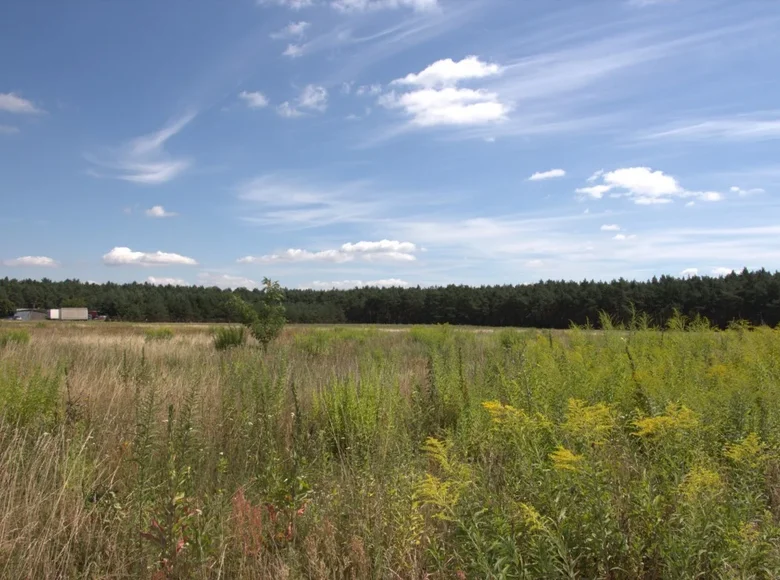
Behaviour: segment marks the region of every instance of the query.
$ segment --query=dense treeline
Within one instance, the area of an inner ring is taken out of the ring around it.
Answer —
[[[656,323],[667,320],[675,309],[688,316],[701,315],[722,328],[733,320],[746,320],[754,324],[777,325],[780,321],[780,272],[771,273],[763,269],[732,274],[721,278],[697,277],[686,279],[664,276],[647,281],[577,282],[551,281],[528,285],[483,286],[479,287],[457,286],[422,288],[367,288],[325,291],[286,290],[286,305],[288,321],[296,323],[366,323],[419,324],[442,323],[475,325],[565,328],[573,324],[597,324],[600,312],[605,311],[617,321],[629,320],[634,312],[644,312]],[[114,320],[162,322],[219,322],[229,319],[228,297],[233,291],[252,304],[260,301],[260,290],[238,289],[234,291],[203,287],[158,286],[147,284],[90,284],[77,281],[20,280],[0,278],[0,315],[6,316],[16,308],[28,307],[51,308],[66,306],[86,306]]]

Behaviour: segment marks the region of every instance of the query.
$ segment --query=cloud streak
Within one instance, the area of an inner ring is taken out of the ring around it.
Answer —
[[[154,252],[146,252],[134,251],[127,247],[116,247],[103,256],[103,261],[105,265],[114,266],[145,266],[186,265],[190,266],[197,265],[197,261],[188,257],[174,253],[170,253],[158,251]]]
[[[280,253],[260,256],[247,256],[239,259],[238,262],[244,264],[299,263],[314,262],[337,263],[352,262],[356,260],[370,262],[412,262],[416,260],[417,247],[412,243],[386,239],[374,242],[364,241],[353,243],[345,243],[338,249],[331,249],[314,252],[302,249],[289,249]]]

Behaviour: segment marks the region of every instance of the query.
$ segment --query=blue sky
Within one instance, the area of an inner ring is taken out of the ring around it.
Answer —
[[[647,279],[655,275],[716,275],[737,267],[780,269],[780,76],[780,3],[766,0],[239,0],[6,1],[0,27],[0,276],[105,281],[141,281],[251,287],[267,275],[290,287],[523,283],[544,279]]]

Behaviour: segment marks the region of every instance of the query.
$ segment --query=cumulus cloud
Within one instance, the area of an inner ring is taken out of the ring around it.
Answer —
[[[410,85],[428,88],[455,86],[461,81],[469,79],[479,79],[499,74],[501,70],[500,65],[482,62],[476,55],[470,55],[459,61],[454,61],[450,58],[439,60],[430,65],[419,73],[411,73],[402,78],[394,80],[391,84],[398,85]]]
[[[202,272],[198,274],[198,281],[200,285],[211,287],[214,286],[225,289],[228,288],[246,288],[251,289],[256,288],[260,285],[255,281],[251,279],[239,276],[218,273]]]
[[[134,265],[143,266],[180,265],[198,265],[194,259],[174,253],[169,253],[158,251],[149,253],[145,252],[134,251],[127,247],[116,247],[102,257],[105,265],[116,266]]]
[[[179,215],[174,212],[169,212],[165,210],[163,206],[157,205],[145,210],[145,213],[148,217],[159,218],[173,217]]]
[[[243,91],[239,94],[239,98],[244,101],[248,108],[264,108],[269,104],[268,100],[264,94],[258,91],[249,92],[247,91]]]
[[[416,260],[417,247],[412,243],[386,239],[374,242],[364,241],[354,243],[345,243],[338,249],[331,249],[314,252],[302,249],[289,249],[279,253],[259,256],[247,256],[239,259],[238,263],[285,263],[318,262],[343,263],[357,260],[366,261],[389,261],[410,262]]]
[[[694,277],[698,276],[698,269],[696,268],[685,268],[680,274],[681,277],[686,278]]]
[[[86,160],[111,172],[107,174],[94,171],[89,172],[93,177],[109,177],[140,184],[153,185],[165,183],[175,178],[189,168],[191,164],[189,160],[181,158],[177,159],[171,157],[164,149],[165,144],[182,130],[195,118],[195,113],[190,113],[173,121],[158,131],[133,139],[115,151],[106,159],[88,155]]]
[[[271,34],[271,38],[279,39],[288,38],[298,38],[302,37],[311,25],[309,22],[303,21],[291,22],[286,26],[280,30]]]
[[[602,231],[618,231],[621,229],[619,225],[615,224],[605,224],[600,227],[601,232]]]
[[[25,256],[3,261],[3,266],[14,267],[55,267],[59,265],[56,261],[51,258],[43,256]]]
[[[0,111],[17,114],[33,114],[42,113],[43,111],[37,107],[30,101],[14,93],[0,93]]]
[[[366,85],[361,85],[355,90],[355,94],[359,96],[367,95],[371,95],[375,96],[381,94],[382,90],[382,85],[377,83],[376,84]]]
[[[728,275],[733,273],[735,271],[731,268],[723,267],[716,267],[711,270],[711,274],[714,276],[720,277]]]
[[[631,240],[636,238],[636,235],[616,234],[613,238],[614,240],[621,241]]]
[[[541,172],[537,172],[529,177],[529,181],[535,181],[546,180],[555,178],[564,177],[566,174],[565,170],[561,169],[552,169],[552,170]]]
[[[403,280],[394,278],[389,279],[371,280],[367,281],[357,280],[329,281],[331,282],[315,281],[310,284],[301,286],[302,289],[328,290],[333,289],[347,289],[367,287],[410,287],[409,283]]]
[[[414,88],[406,92],[397,92],[393,90],[380,97],[379,104],[390,109],[400,109],[409,117],[414,125],[425,127],[440,125],[479,125],[504,120],[509,111],[509,107],[500,101],[497,93],[486,90],[458,87],[459,82],[483,78],[499,74],[502,68],[495,64],[482,62],[475,56],[469,56],[458,62],[448,59],[437,61],[419,73],[412,73],[391,83],[395,86],[410,86]]]
[[[185,280],[177,278],[167,277],[158,277],[150,276],[145,281],[151,284],[162,286],[187,286],[188,284]]]
[[[724,198],[721,193],[713,191],[692,191],[684,189],[675,178],[659,170],[653,170],[647,167],[630,167],[607,172],[597,172],[587,181],[594,182],[601,178],[603,183],[599,185],[589,186],[577,189],[577,193],[592,199],[601,199],[608,191],[611,197],[624,197],[632,199],[636,205],[646,205],[671,203],[674,198],[692,198],[710,202],[719,201]]]

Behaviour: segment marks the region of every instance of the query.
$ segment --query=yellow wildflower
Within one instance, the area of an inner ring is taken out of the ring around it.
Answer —
[[[757,468],[763,465],[767,461],[766,445],[760,439],[756,433],[750,433],[741,442],[732,444],[727,444],[724,451],[724,455],[738,464],[744,465],[751,468]]]
[[[672,432],[693,429],[699,425],[699,421],[695,413],[686,407],[678,405],[674,403],[669,403],[666,408],[665,414],[636,420],[634,423],[638,430],[635,434],[637,436],[650,438],[663,435]]]
[[[599,403],[595,405],[589,405],[584,401],[576,399],[569,399],[566,421],[563,427],[573,434],[587,441],[599,444],[603,444],[615,426],[616,422],[615,413],[611,407],[603,403]]]
[[[681,486],[681,491],[689,501],[694,501],[700,499],[706,499],[713,498],[719,494],[723,488],[723,483],[719,474],[713,470],[700,466],[696,466],[686,476]]]
[[[497,424],[506,424],[513,427],[530,428],[542,428],[551,426],[550,421],[542,414],[536,413],[532,416],[522,410],[509,405],[505,405],[497,401],[486,401],[482,403],[483,408],[489,413],[493,422]]]
[[[545,526],[543,516],[531,505],[524,503],[519,503],[518,506],[520,510],[520,514],[526,526],[532,531],[544,529]]]
[[[583,459],[583,455],[578,455],[560,445],[559,445],[555,451],[549,455],[550,458],[553,462],[554,467],[559,470],[578,471],[578,465]]]

